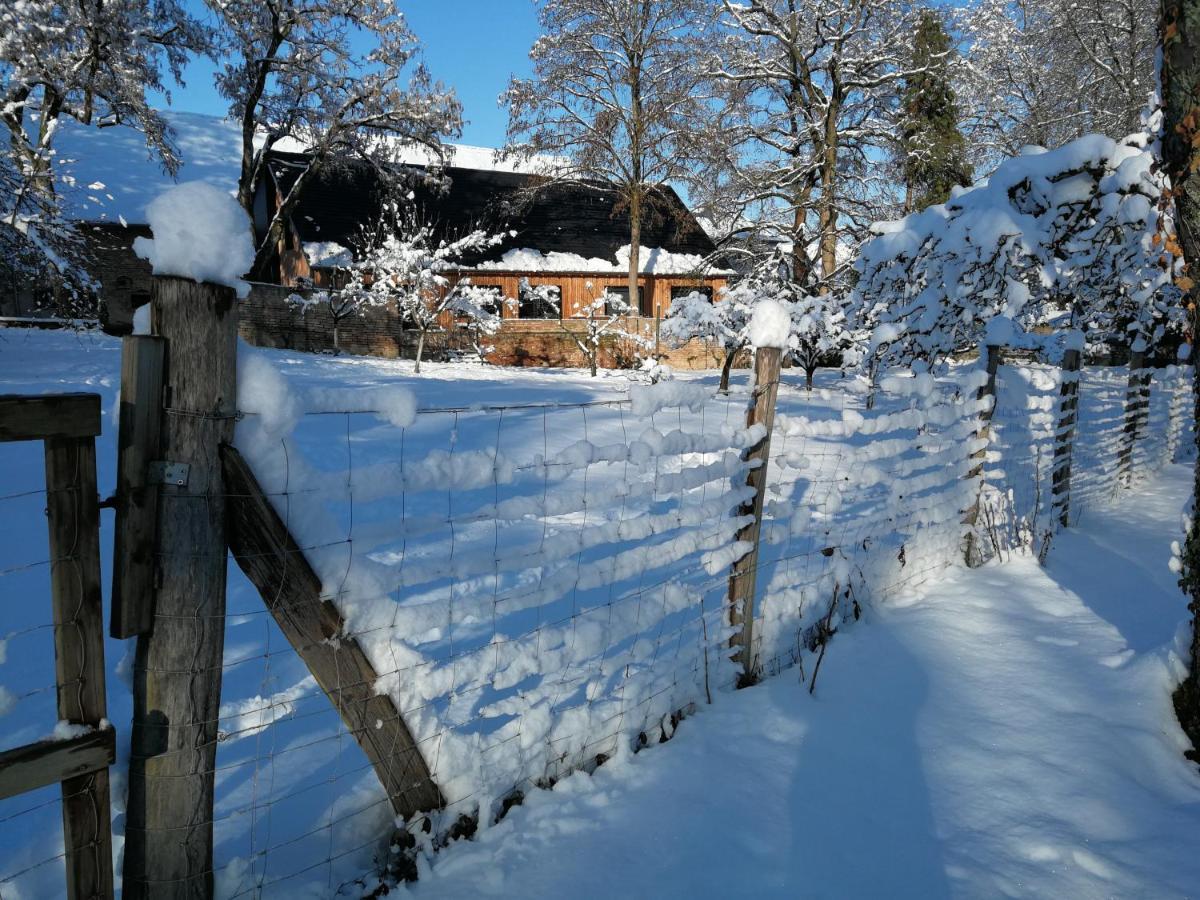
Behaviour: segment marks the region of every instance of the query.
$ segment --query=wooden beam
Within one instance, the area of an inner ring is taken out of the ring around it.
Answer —
[[[131,336],[123,339],[117,466],[117,478],[110,633],[113,638],[124,639],[150,631],[153,621],[153,607],[158,488],[149,478],[149,464],[159,458],[165,340],[151,336]]]
[[[60,393],[33,396],[23,395],[0,395],[0,442],[39,440],[50,438],[80,438],[98,436],[101,431],[100,395],[92,393]]]
[[[156,532],[159,581],[155,593],[152,631],[139,635],[134,665],[134,689],[123,887],[124,898],[208,898],[213,893],[213,804],[223,657],[227,552],[224,525],[224,492],[218,446],[232,438],[236,411],[237,300],[233,288],[172,277],[155,277],[151,313],[152,331],[166,339],[165,395],[160,444],[163,462],[189,467],[187,478],[160,486]]]
[[[0,800],[74,778],[104,771],[115,762],[115,732],[110,727],[91,731],[79,736],[63,740],[46,740],[0,752]]]
[[[441,807],[445,804],[421,751],[391,698],[376,693],[377,672],[355,639],[344,634],[344,621],[335,606],[323,598],[321,582],[239,452],[229,445],[222,447],[225,480],[230,496],[227,504],[229,545],[240,567],[259,592],[280,629],[302,659],[370,760],[398,815],[410,820],[414,815]]]
[[[743,453],[743,460],[760,462],[747,474],[747,485],[754,490],[753,497],[739,508],[738,516],[751,515],[753,520],[738,530],[734,540],[749,542],[753,548],[733,565],[729,582],[730,624],[739,630],[730,638],[730,645],[739,652],[737,657],[743,669],[738,686],[753,684],[758,680],[758,668],[753,643],[759,540],[767,482],[767,473],[781,363],[781,349],[772,347],[759,347],[755,353],[755,384],[752,403],[747,410],[746,428],[759,424],[766,428],[765,437]]]
[[[44,442],[56,670],[58,718],[98,729],[106,716],[104,636],[99,545],[99,518],[94,437],[50,438]],[[69,778],[61,783],[67,890],[69,898],[111,897],[113,892],[109,781],[106,769]]]

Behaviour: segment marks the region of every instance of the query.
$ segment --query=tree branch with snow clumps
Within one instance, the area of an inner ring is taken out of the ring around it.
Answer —
[[[874,237],[864,245],[857,267],[860,277],[852,298],[857,325],[874,330],[868,354],[872,365],[920,362],[928,366],[980,341],[989,318],[1002,314],[1024,332],[1070,309],[1073,327],[1086,327],[1090,341],[1155,343],[1179,323],[1178,291],[1172,284],[1174,260],[1163,244],[1171,224],[1158,209],[1165,185],[1143,134],[1119,141],[1092,134],[1051,152],[1036,149],[1005,161],[990,178],[954,193],[949,201],[899,221],[876,224]]]

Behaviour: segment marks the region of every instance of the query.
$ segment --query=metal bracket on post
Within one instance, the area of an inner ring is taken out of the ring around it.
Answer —
[[[167,461],[150,461],[148,465],[147,480],[149,484],[170,485],[181,487],[187,487],[190,471],[190,464]]]

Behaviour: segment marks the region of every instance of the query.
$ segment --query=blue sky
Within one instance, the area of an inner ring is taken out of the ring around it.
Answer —
[[[412,0],[398,3],[423,46],[426,63],[434,77],[454,87],[464,108],[465,125],[461,143],[495,147],[503,145],[507,114],[495,102],[513,74],[529,74],[528,51],[538,34],[534,5],[530,0]],[[226,114],[226,104],[216,93],[212,84],[213,63],[203,61],[193,63],[185,74],[186,88],[172,88],[170,108],[219,115]],[[197,0],[188,3],[200,15],[204,6]],[[166,98],[158,98],[154,105],[167,106]]]

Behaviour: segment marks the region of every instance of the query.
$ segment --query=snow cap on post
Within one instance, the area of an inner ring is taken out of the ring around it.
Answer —
[[[791,317],[786,307],[778,301],[763,298],[755,306],[748,328],[749,343],[756,349],[766,347],[785,349],[789,346],[792,324]]]
[[[182,184],[163,193],[147,204],[146,211],[153,238],[138,238],[133,244],[136,255],[149,260],[154,275],[179,277],[233,287],[239,298],[246,298],[250,285],[241,278],[252,266],[255,255],[249,219],[242,208],[230,194],[206,182],[196,181]]]

